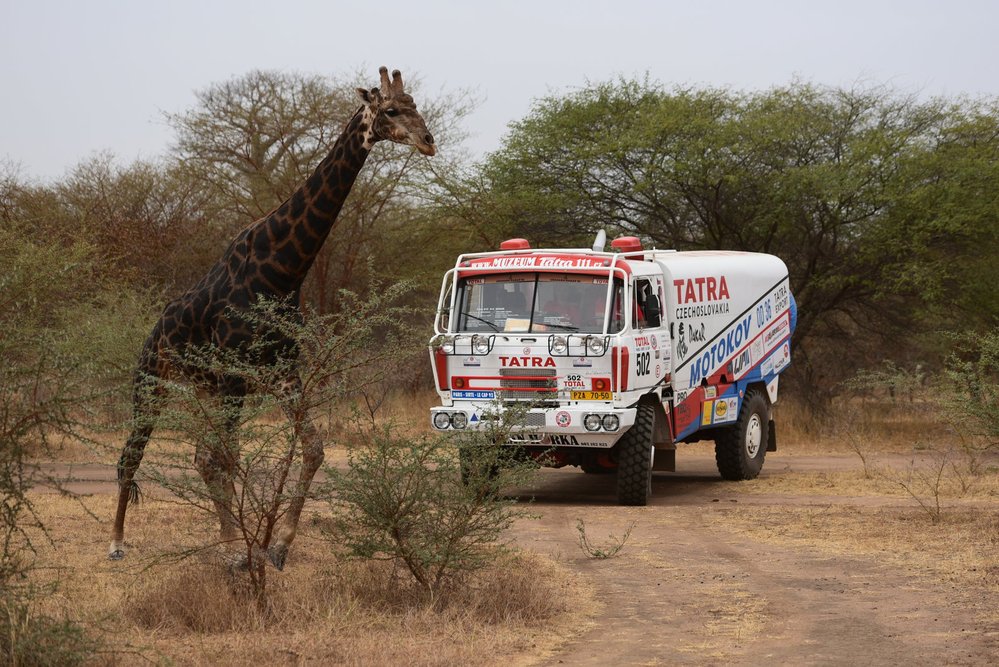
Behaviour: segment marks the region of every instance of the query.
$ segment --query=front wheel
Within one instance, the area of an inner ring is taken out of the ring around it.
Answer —
[[[768,443],[769,432],[768,403],[762,393],[755,389],[747,391],[737,422],[723,430],[715,440],[715,451],[717,468],[723,479],[735,481],[755,479],[762,469]]]
[[[645,506],[651,493],[651,479],[653,450],[653,439],[655,420],[655,408],[647,404],[640,404],[637,408],[635,424],[622,436],[618,443],[617,492],[619,505]]]

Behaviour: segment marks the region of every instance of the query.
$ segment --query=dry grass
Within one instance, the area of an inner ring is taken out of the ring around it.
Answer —
[[[929,455],[915,457],[873,453],[867,470],[849,470],[818,472],[796,472],[784,471],[739,484],[739,491],[743,493],[795,495],[912,498],[907,488],[923,497],[936,497],[958,505],[965,501],[999,500],[999,467],[990,465],[975,473],[969,472],[957,453],[951,458],[936,459]],[[935,475],[937,467],[943,465],[943,470],[937,487]]]
[[[259,607],[241,582],[207,555],[173,563],[159,559],[164,552],[200,538],[209,541],[200,516],[190,508],[160,501],[147,502],[130,513],[129,535],[134,547],[125,562],[111,563],[104,559],[106,530],[90,516],[111,517],[112,499],[99,496],[85,500],[86,508],[69,498],[40,494],[32,498],[51,533],[52,544],[41,543],[39,576],[61,580],[60,595],[46,604],[74,610],[74,616],[106,641],[112,652],[95,657],[95,664],[132,664],[141,661],[220,665],[321,663],[354,664],[461,665],[523,662],[566,641],[580,624],[574,610],[586,606],[586,594],[561,564],[537,555],[516,553],[468,580],[466,586],[441,599],[430,601],[385,562],[340,562],[304,522],[285,572],[268,572],[268,605]]]
[[[933,410],[920,401],[863,398],[843,399],[830,408],[827,414],[817,415],[808,409],[805,404],[790,397],[783,397],[775,406],[775,418],[778,428],[778,440],[782,451],[802,454],[854,452],[858,445],[876,440],[878,452],[909,452],[915,446],[952,438],[953,434],[948,427],[937,420]]]
[[[129,513],[129,538],[134,547],[124,563],[111,564],[104,559],[111,497],[86,498],[85,507],[67,498],[40,494],[32,496],[54,544],[42,544],[40,576],[62,580],[61,596],[48,602],[54,612],[71,614],[107,640],[114,652],[95,657],[95,664],[131,664],[141,661],[224,665],[301,663],[443,665],[529,663],[551,654],[589,624],[596,605],[585,586],[559,563],[537,555],[520,554],[477,576],[447,599],[429,601],[386,563],[339,562],[318,535],[317,522],[304,521],[285,573],[269,572],[269,605],[261,610],[227,571],[207,557],[167,565],[156,560],[167,551],[209,543],[216,529],[192,508],[164,501],[150,501]],[[786,399],[778,407],[780,455],[850,454],[863,461],[863,469],[814,472],[783,471],[740,484],[739,493],[829,497],[811,505],[737,507],[706,515],[705,520],[762,541],[842,556],[869,557],[960,588],[988,593],[983,599],[996,601],[999,591],[999,461],[987,461],[968,477],[956,467],[933,492],[946,502],[936,523],[899,483],[911,463],[933,466],[936,448],[955,439],[946,427],[933,423],[919,405],[858,400],[842,407],[833,420],[820,422]],[[733,583],[722,591],[728,603],[707,609],[707,634],[740,641],[767,624],[766,602]],[[428,431],[427,409],[437,401],[434,391],[415,396],[395,395],[383,404],[376,419],[419,434]],[[114,463],[125,434],[100,434],[98,452],[69,442],[59,456],[61,461]],[[349,430],[329,427],[327,462],[339,462],[352,441]],[[149,459],[183,453],[178,445],[159,438],[150,444]],[[977,615],[999,621],[995,607],[979,604]]]
[[[950,586],[999,595],[999,504],[986,509],[954,509],[945,513],[941,521],[935,524],[917,510],[901,508],[864,508],[830,504],[822,507],[802,506],[731,508],[711,514],[706,520],[738,531],[764,542],[802,547],[839,556],[865,556],[918,576],[930,577]],[[999,612],[993,608],[990,613],[999,620]]]

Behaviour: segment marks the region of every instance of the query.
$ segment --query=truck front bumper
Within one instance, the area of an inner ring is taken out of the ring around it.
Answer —
[[[603,403],[594,405],[576,404],[553,408],[533,408],[526,412],[522,424],[511,427],[508,445],[536,445],[581,447],[606,449],[612,447],[628,429],[634,425],[637,410],[633,408],[619,408]],[[436,431],[447,432],[496,428],[504,421],[495,404],[479,405],[455,400],[453,407],[431,407],[431,425]]]

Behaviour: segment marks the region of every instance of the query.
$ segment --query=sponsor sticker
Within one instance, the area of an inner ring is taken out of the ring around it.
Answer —
[[[717,424],[735,421],[737,417],[738,403],[738,399],[734,397],[716,400],[714,408],[714,416],[713,423]]]
[[[774,363],[774,372],[780,372],[785,367],[787,366],[790,361],[790,356],[789,343],[785,342],[772,356]]]
[[[566,411],[559,411],[555,416],[555,421],[558,426],[562,428],[565,428],[571,425],[572,418],[570,413]]]
[[[714,401],[708,400],[709,401],[704,401],[702,409],[702,425],[706,426],[712,424],[713,405]]]
[[[771,350],[779,341],[788,335],[790,329],[789,322],[789,315],[785,314],[775,321],[763,336],[764,347],[767,351]]]
[[[478,399],[485,400],[491,400],[495,399],[495,392],[491,390],[452,390],[451,395],[452,399],[461,400],[474,400]]]

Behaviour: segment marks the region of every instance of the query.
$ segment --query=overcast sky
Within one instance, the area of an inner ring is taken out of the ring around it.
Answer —
[[[371,85],[376,85],[378,65],[421,75],[425,93],[470,88],[483,100],[465,126],[472,136],[466,145],[478,157],[499,147],[508,123],[523,117],[537,98],[620,76],[649,78],[667,84],[710,85],[757,91],[798,79],[828,85],[887,84],[907,94],[999,96],[999,1],[984,0],[672,1],[569,1],[319,0],[315,1],[193,0],[0,0],[0,160],[20,165],[23,176],[44,180],[60,178],[75,165],[100,151],[112,151],[121,163],[164,155],[173,137],[161,114],[191,109],[196,91],[257,68],[316,74],[352,74],[360,68],[371,69]]]

